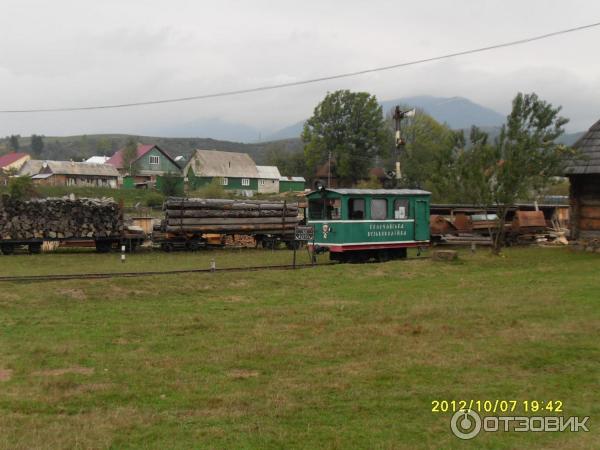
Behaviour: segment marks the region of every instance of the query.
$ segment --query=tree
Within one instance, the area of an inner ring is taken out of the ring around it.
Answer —
[[[166,197],[171,196],[177,196],[183,194],[183,181],[182,177],[175,174],[169,172],[161,177],[160,186],[159,188],[161,193]]]
[[[494,251],[497,255],[503,246],[504,228],[508,207],[531,192],[539,192],[547,186],[555,175],[561,174],[567,151],[565,146],[557,143],[556,139],[564,133],[564,126],[569,120],[559,115],[562,107],[555,107],[539,98],[535,93],[525,95],[519,92],[513,101],[511,114],[507,117],[507,122],[502,128],[494,149],[495,165],[489,184],[492,197],[498,209],[498,225],[494,241]]]
[[[34,157],[40,157],[44,148],[44,144],[43,137],[44,136],[32,134],[34,135],[31,135],[31,150]]]
[[[556,139],[564,133],[563,127],[569,120],[559,115],[562,107],[555,107],[539,98],[535,93],[529,94],[519,93],[513,100],[511,113],[507,118],[507,122],[501,129],[499,136],[494,144],[489,144],[487,135],[475,128],[471,132],[471,147],[461,149],[448,158],[448,168],[454,179],[454,186],[461,185],[457,190],[463,201],[470,201],[484,205],[491,204],[495,205],[498,218],[493,235],[493,252],[499,254],[504,244],[504,230],[508,209],[518,201],[536,194],[553,182],[553,178],[562,173],[562,166],[568,151],[566,147],[557,143]],[[450,190],[451,185],[441,187]]]
[[[267,145],[265,149],[266,154],[265,159],[268,165],[276,166],[282,175],[287,176],[308,176],[308,172],[303,150],[301,149],[296,149],[288,150],[283,142],[275,142]]]
[[[111,151],[112,149],[112,145],[109,139],[102,137],[97,141],[96,146],[96,151],[99,155],[103,156],[107,156]]]
[[[36,195],[35,188],[31,177],[25,176],[17,177],[10,178],[8,185],[8,191],[11,197],[18,200],[27,200]]]
[[[488,142],[488,135],[474,126],[470,133],[468,145],[463,131],[452,131],[451,144],[433,155],[431,171],[429,180],[433,194],[437,201],[452,203],[467,203],[482,206],[489,206],[493,201],[488,183],[490,177],[493,172],[495,163],[493,148]]]
[[[378,103],[376,97],[364,92],[355,93],[348,90],[340,90],[328,94],[324,99],[315,109],[312,117],[305,123],[302,135],[302,139],[305,144],[304,150],[306,162],[309,169],[313,170],[320,164],[326,161],[330,152],[336,163],[336,175],[342,180],[353,184],[367,177],[368,171],[376,156],[385,156],[388,150],[392,145],[392,135],[384,120],[381,107]]]
[[[13,151],[17,152],[20,148],[20,144],[19,139],[20,139],[20,135],[9,135],[11,136],[7,137],[8,143],[9,148]]]
[[[134,176],[137,171],[134,163],[137,158],[137,145],[135,141],[130,138],[127,143],[123,151],[122,157],[123,161],[123,168],[127,170],[130,176]]]

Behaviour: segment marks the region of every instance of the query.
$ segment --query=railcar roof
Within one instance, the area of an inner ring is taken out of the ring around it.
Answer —
[[[332,192],[337,193],[341,195],[430,195],[432,194],[428,191],[417,189],[364,189],[342,188],[328,188],[322,190],[325,192]],[[311,191],[308,195],[319,192],[320,191]]]

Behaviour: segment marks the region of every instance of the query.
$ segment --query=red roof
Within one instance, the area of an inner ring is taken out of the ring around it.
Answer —
[[[0,168],[6,167],[7,166],[23,158],[28,156],[28,154],[27,153],[17,152],[13,152],[2,156],[0,156]]]
[[[106,164],[110,164],[118,169],[123,169],[123,155],[124,149],[120,149],[110,158],[106,162]],[[154,148],[157,145],[149,144],[138,144],[137,151],[137,156],[135,160],[137,160],[144,155]]]

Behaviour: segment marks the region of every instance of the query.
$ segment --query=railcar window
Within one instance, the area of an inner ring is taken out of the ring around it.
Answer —
[[[387,199],[371,199],[371,220],[383,220],[387,218]]]
[[[409,216],[409,201],[406,199],[396,199],[394,202],[394,219],[407,219]]]
[[[323,199],[320,199],[316,200],[310,200],[309,203],[309,219],[316,220],[320,220],[324,218],[323,215],[324,200]]]
[[[336,220],[341,218],[341,199],[329,199],[327,202],[327,219],[330,220]]]
[[[341,218],[341,199],[319,199],[309,201],[309,218],[315,220],[335,220]]]
[[[365,199],[359,199],[353,198],[355,199],[349,199],[348,203],[349,207],[349,220],[364,220],[365,216]]]

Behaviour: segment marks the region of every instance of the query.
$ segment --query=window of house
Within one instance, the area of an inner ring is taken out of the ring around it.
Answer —
[[[260,185],[263,186],[265,185],[266,180],[262,179],[260,181]]]
[[[409,216],[409,199],[396,199],[394,202],[394,219],[400,220],[403,219],[407,219]]]
[[[348,204],[349,210],[348,215],[350,220],[365,220],[365,199],[352,198],[348,200]]]
[[[383,220],[387,218],[387,199],[377,199],[373,198],[371,201],[371,220]]]
[[[228,178],[224,177],[219,181],[221,181],[221,185],[225,186],[228,185]]]
[[[250,186],[250,179],[247,178],[243,178],[241,181],[241,185],[244,186]]]
[[[150,156],[149,159],[149,163],[152,165],[156,165],[160,164],[160,157],[158,156]]]

